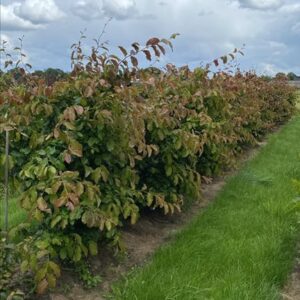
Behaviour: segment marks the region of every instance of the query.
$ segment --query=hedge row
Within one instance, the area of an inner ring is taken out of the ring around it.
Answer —
[[[138,70],[135,53],[128,54],[124,48],[120,47],[124,55],[123,59],[113,56],[108,57],[93,51],[86,66],[78,57],[72,74],[67,78],[48,87],[42,80],[28,76],[27,82],[10,88],[0,95],[0,131],[10,130],[10,155],[11,177],[20,191],[20,203],[28,212],[29,224],[21,224],[22,229],[34,230],[34,234],[27,234],[25,239],[18,245],[22,261],[21,268],[23,272],[32,271],[35,275],[37,292],[42,293],[49,287],[54,287],[60,274],[58,261],[79,262],[89,255],[96,255],[99,240],[107,240],[119,246],[118,228],[128,219],[132,224],[137,223],[142,208],[160,209],[166,214],[180,211],[185,201],[195,201],[201,198],[201,180],[217,174],[223,169],[233,165],[238,155],[245,149],[256,144],[261,137],[273,128],[291,117],[295,100],[294,91],[282,77],[269,82],[252,73],[231,73],[219,72],[212,75],[208,69],[197,68],[193,70],[168,65],[166,71]],[[141,50],[136,42],[133,46],[137,53],[141,51],[149,58],[151,49],[155,55],[164,54],[163,41],[154,38]],[[4,144],[1,138],[0,151],[4,153]],[[128,68],[128,61],[132,62],[132,68]]]

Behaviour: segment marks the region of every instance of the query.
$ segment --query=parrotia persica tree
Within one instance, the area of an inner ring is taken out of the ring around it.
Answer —
[[[12,231],[24,233],[24,239],[16,245],[20,255],[21,271],[34,273],[37,294],[55,286],[60,273],[59,262],[64,261],[76,264],[84,260],[88,256],[97,254],[99,241],[107,241],[120,248],[121,244],[118,230],[128,219],[131,224],[136,224],[142,208],[160,209],[165,214],[179,213],[185,202],[200,200],[201,196],[201,182],[232,165],[238,154],[248,147],[256,144],[257,140],[276,125],[286,120],[292,115],[295,98],[293,89],[287,85],[285,78],[268,81],[252,73],[226,72],[220,67],[230,64],[239,50],[214,60],[208,67],[191,70],[187,67],[178,68],[169,64],[162,70],[153,68],[139,69],[139,60],[143,57],[150,62],[166,54],[166,48],[174,49],[171,42],[178,34],[174,34],[168,39],[151,38],[143,45],[134,42],[129,50],[119,46],[120,56],[111,54],[106,44],[101,44],[98,40],[88,56],[82,51],[84,36],[72,48],[71,60],[73,69],[71,73],[50,84],[37,74],[28,74],[23,66],[16,66],[21,78],[12,78],[6,72],[0,76],[0,133],[10,130],[10,154],[9,159],[11,182],[19,197],[20,204],[28,213],[28,220]],[[1,138],[0,149],[3,154],[5,145]],[[214,74],[211,68],[217,68]]]

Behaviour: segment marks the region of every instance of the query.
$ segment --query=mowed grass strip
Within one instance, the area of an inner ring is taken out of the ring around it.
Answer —
[[[26,220],[26,214],[25,210],[21,208],[20,204],[16,197],[11,197],[9,198],[8,209],[8,222],[9,228],[11,228],[18,225],[24,221]],[[0,229],[3,229],[5,224],[5,213],[4,194],[4,189],[2,185],[0,185]]]
[[[114,286],[113,293],[109,298],[127,300],[164,300],[215,299],[225,300],[229,299],[244,300],[249,299],[254,300],[281,299],[280,290],[284,284],[293,264],[298,236],[296,212],[292,208],[297,195],[292,182],[292,178],[300,178],[300,117],[297,116],[278,132],[269,137],[267,144],[253,160],[248,162],[235,177],[229,179],[226,185],[211,205],[191,222],[188,226],[175,236],[173,241],[156,252],[150,262],[142,268],[134,270],[126,279]]]

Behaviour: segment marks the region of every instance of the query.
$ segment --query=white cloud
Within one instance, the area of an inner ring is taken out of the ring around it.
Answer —
[[[270,54],[274,56],[281,56],[287,54],[289,52],[289,48],[284,43],[272,41],[268,41],[270,42],[268,43],[270,48]],[[268,50],[267,48],[266,51]]]
[[[273,40],[267,42],[269,46],[273,49],[286,49],[287,47],[284,43],[276,41],[271,41]]]
[[[284,5],[280,8],[280,12],[287,13],[285,14],[290,14],[299,13],[300,11],[300,5],[299,3],[296,3],[292,4],[288,4]]]
[[[294,70],[294,69],[285,65],[284,64],[280,66],[275,63],[261,63],[258,69],[258,73],[265,75],[274,76],[278,73],[284,73],[286,74],[292,71],[295,71],[296,74],[298,72]]]
[[[210,11],[202,9],[202,11],[201,9],[198,13],[198,16],[201,17],[212,15],[213,13],[214,12]]]
[[[43,28],[44,24],[54,21],[62,17],[64,14],[55,4],[54,0],[26,0],[23,2],[13,2],[12,4],[4,5],[0,5],[1,13],[1,24],[2,30],[9,31],[18,31],[33,30]]]
[[[283,0],[238,0],[239,3],[241,7],[253,9],[264,10],[276,9],[280,8],[283,4]]]
[[[277,74],[278,72],[282,72],[282,69],[277,67],[276,65],[268,63],[262,63],[260,66],[260,71],[259,69],[260,73],[261,73],[265,75],[273,76]]]
[[[1,17],[1,24],[2,30],[31,30],[38,29],[42,27],[38,24],[34,24],[27,20],[21,18],[15,14],[14,9],[20,4],[18,3],[13,3],[13,4],[5,6],[4,5],[0,5]]]
[[[134,17],[137,13],[135,0],[103,0],[103,10],[108,17],[113,17],[117,19],[126,19],[132,17]]]
[[[77,16],[85,20],[89,20],[99,18],[103,16],[103,13],[101,5],[97,1],[93,0],[80,0],[76,2],[75,3],[71,8],[72,13]]]
[[[25,0],[25,1],[14,6],[14,10],[15,14],[19,17],[25,20],[28,20],[34,24],[42,24],[51,22],[59,19],[65,15],[57,6],[54,0]]]
[[[300,22],[298,22],[294,24],[291,29],[293,33],[298,34],[300,34]]]
[[[164,1],[160,1],[159,0],[158,5],[163,6],[169,5],[168,4],[168,3]]]
[[[118,20],[123,20],[136,17],[138,16],[136,6],[135,0],[77,0],[71,8],[73,14],[85,20],[89,20],[104,17],[110,17],[114,18]]]
[[[242,70],[253,68],[257,70],[263,69],[273,73],[282,70],[291,70],[300,75],[300,67],[296,64],[300,50],[300,20],[300,0],[294,0],[200,0],[110,0],[53,0],[66,15],[66,22],[52,22],[46,25],[44,21],[36,17],[32,17],[24,12],[30,13],[28,0],[0,0],[2,4],[9,12],[2,10],[2,32],[8,35],[14,41],[18,42],[17,37],[25,33],[24,47],[30,54],[30,58],[35,68],[59,67],[69,71],[70,66],[67,48],[78,39],[80,30],[87,28],[87,44],[90,45],[90,38],[98,37],[108,17],[112,16],[116,19],[110,23],[106,30],[105,40],[109,40],[112,48],[116,45],[129,46],[134,40],[143,43],[150,37],[169,37],[174,31],[181,34],[174,42],[174,52],[167,51],[166,62],[170,62],[180,65],[189,63],[192,67],[198,65],[202,61],[207,62],[245,44],[245,56],[238,59]],[[42,18],[40,8],[49,0],[39,0],[35,7],[31,9],[31,14],[35,13]],[[20,31],[44,28],[47,26],[47,30],[36,30],[29,34]],[[17,30],[17,32],[6,32],[7,28]],[[24,5],[22,10],[14,4]]]
[[[287,53],[288,49],[287,45],[285,43],[274,41],[269,41],[268,40],[267,45],[270,49],[273,55],[280,55],[284,53]],[[267,48],[266,49],[267,51]]]

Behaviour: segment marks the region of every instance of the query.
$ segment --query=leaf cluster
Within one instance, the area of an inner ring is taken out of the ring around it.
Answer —
[[[165,54],[165,46],[172,47],[172,43],[167,39],[150,38],[143,47],[138,43],[133,43],[130,50],[120,47],[122,57],[111,54],[104,44],[93,47],[89,57],[83,53],[81,41],[73,45],[72,58],[73,72],[61,80],[48,85],[34,76],[26,75],[26,84],[13,85],[3,90],[0,96],[0,134],[9,129],[11,139],[10,170],[15,186],[19,191],[20,204],[28,213],[28,220],[36,229],[34,234],[28,234],[18,247],[22,261],[21,271],[35,273],[36,291],[40,294],[55,286],[60,273],[59,262],[64,261],[76,264],[97,253],[99,241],[109,242],[121,249],[119,229],[125,222],[136,223],[143,208],[160,209],[165,215],[180,212],[185,202],[201,199],[201,183],[228,167],[233,165],[239,153],[257,142],[263,135],[292,116],[295,100],[294,91],[282,77],[268,82],[252,73],[230,73],[219,71],[211,77],[207,68],[198,68],[191,70],[187,67],[177,68],[170,64],[159,72],[148,69],[139,69],[138,56],[143,55],[149,60]],[[1,140],[0,149],[3,154],[4,145]],[[86,272],[86,276],[93,286],[93,281]],[[223,64],[229,60],[223,57]]]

